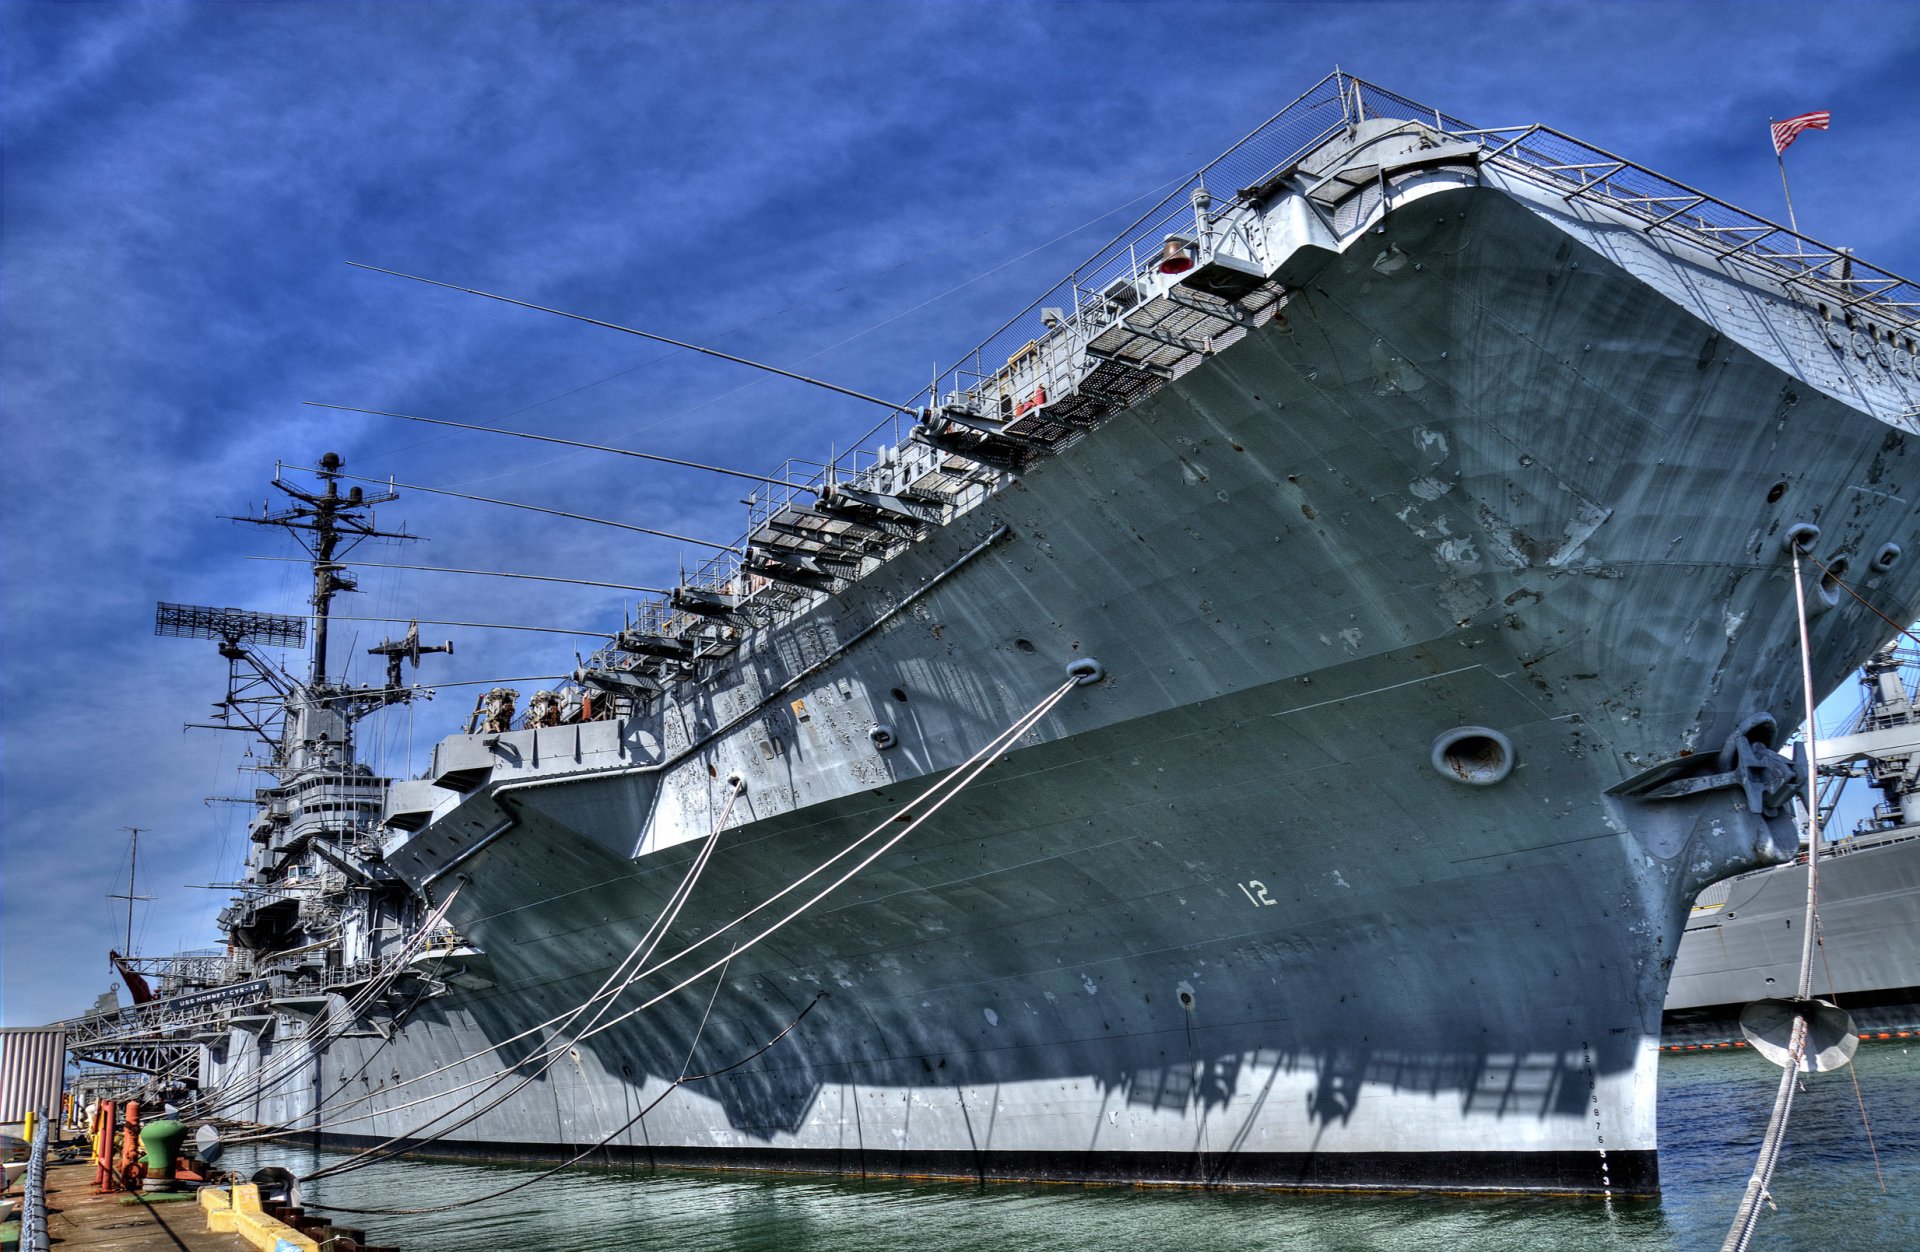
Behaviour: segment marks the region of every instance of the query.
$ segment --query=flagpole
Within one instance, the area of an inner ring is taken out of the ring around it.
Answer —
[[[1784,164],[1784,151],[1780,146],[1777,139],[1772,139],[1776,150],[1776,156],[1780,171],[1791,231],[1797,236],[1799,234],[1786,171]],[[1770,139],[1773,135],[1773,119],[1769,116],[1769,127]]]

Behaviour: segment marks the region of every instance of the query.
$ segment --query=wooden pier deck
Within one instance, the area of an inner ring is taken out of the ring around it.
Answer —
[[[205,1212],[190,1197],[142,1202],[123,1193],[95,1195],[93,1165],[81,1163],[54,1166],[48,1170],[49,1233],[54,1247],[62,1252],[244,1252],[252,1246],[237,1234],[210,1232]]]

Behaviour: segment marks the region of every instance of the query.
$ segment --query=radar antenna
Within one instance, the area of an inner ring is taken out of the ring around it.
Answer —
[[[156,636],[214,638],[236,647],[242,639],[251,637],[264,646],[301,647],[306,641],[305,618],[240,609],[179,605],[162,602],[157,605]]]
[[[334,593],[359,589],[339,558],[368,538],[412,540],[413,534],[379,529],[372,520],[371,507],[399,498],[391,489],[371,496],[357,485],[341,493],[342,458],[327,452],[314,472],[323,484],[315,491],[296,487],[276,474],[272,484],[292,501],[279,511],[264,506],[258,515],[234,516],[230,520],[285,529],[307,550],[312,574],[312,647],[308,679],[303,683],[255,649],[262,647],[302,647],[308,643],[308,618],[243,609],[161,603],[157,606],[156,635],[216,639],[229,665],[228,691],[207,723],[188,723],[190,728],[246,730],[261,738],[273,754],[273,770],[285,764],[285,717],[292,702],[311,709],[330,707],[350,724],[378,707],[411,700],[415,693],[398,682],[402,657],[416,664],[423,653],[451,652],[452,645],[421,646],[416,626],[403,641],[387,641],[368,651],[388,658],[388,685],[382,690],[327,679],[329,608]]]
[[[234,608],[219,608],[162,602],[157,605],[155,635],[164,637],[207,638],[220,640],[219,654],[230,663],[226,697],[214,706],[210,723],[187,723],[188,727],[250,731],[277,753],[280,744],[286,701],[298,684],[279,664],[259,654],[251,645],[300,648],[306,641],[305,618]]]

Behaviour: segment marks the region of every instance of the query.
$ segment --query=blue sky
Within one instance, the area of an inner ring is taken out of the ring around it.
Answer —
[[[304,589],[297,567],[244,560],[292,550],[275,536],[219,519],[260,505],[277,459],[300,465],[334,449],[356,470],[731,540],[743,522],[736,483],[629,461],[301,406],[307,399],[502,424],[764,470],[860,434],[878,410],[613,333],[348,268],[362,260],[638,325],[903,399],[1113,232],[1139,196],[1192,169],[1336,65],[1483,126],[1543,121],[1766,215],[1783,216],[1765,119],[1830,107],[1835,129],[1805,136],[1789,155],[1802,228],[1900,273],[1919,274],[1920,6],[1825,4],[617,4],[57,3],[0,3],[4,171],[0,268],[0,863],[5,1025],[81,1012],[108,983],[128,825],[145,827],[138,947],[153,954],[210,942],[221,894],[183,886],[235,877],[245,844],[243,812],[203,800],[252,788],[239,736],[184,732],[224,691],[213,644],[152,636],[155,599],[298,612]],[[617,531],[413,494],[380,514],[431,539],[364,558],[661,584],[701,554]],[[611,630],[623,612],[619,594],[444,575],[367,571],[339,611]],[[581,639],[426,628],[459,644],[421,674],[459,681],[561,673]],[[465,718],[471,687],[369,725],[366,743],[401,771]],[[358,654],[385,628],[339,627]]]

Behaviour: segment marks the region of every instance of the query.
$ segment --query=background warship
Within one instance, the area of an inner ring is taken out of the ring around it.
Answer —
[[[1887,645],[1860,672],[1864,698],[1840,734],[1819,741],[1819,757],[1829,780],[1822,798],[1823,826],[1837,810],[1847,780],[1862,776],[1881,798],[1851,832],[1824,844],[1820,874],[1821,953],[1813,984],[1822,996],[1846,1007],[1862,1032],[1920,1030],[1920,721],[1913,702],[1913,652]],[[1737,1013],[1751,1001],[1784,994],[1796,984],[1806,895],[1805,848],[1789,863],[1724,880],[1702,891],[1693,905],[1667,991],[1665,1033],[1670,1045],[1738,1038]]]
[[[516,692],[492,690],[419,779],[376,779],[353,750],[358,718],[399,698],[418,637],[392,642],[389,684],[361,690],[328,679],[324,627],[342,553],[315,544],[314,661],[298,681],[257,650],[293,642],[285,619],[163,605],[161,630],[218,637],[233,669],[227,716],[252,717],[274,752],[245,892],[225,916],[234,964],[170,999],[95,1025],[93,1047],[198,1072],[205,1114],[374,1151],[462,1151],[847,1171],[1277,1185],[1647,1191],[1656,1188],[1654,1090],[1661,1007],[1691,901],[1705,885],[1792,854],[1791,764],[1773,750],[1798,711],[1793,557],[1810,564],[1815,676],[1829,690],[1888,633],[1849,591],[1908,621],[1917,592],[1905,454],[1919,397],[1912,284],[1543,126],[1482,130],[1336,73],[1254,131],[930,386],[910,435],[888,421],[825,469],[791,464],[753,492],[747,534],[515,717]],[[372,516],[336,458],[270,522],[348,537]]]

